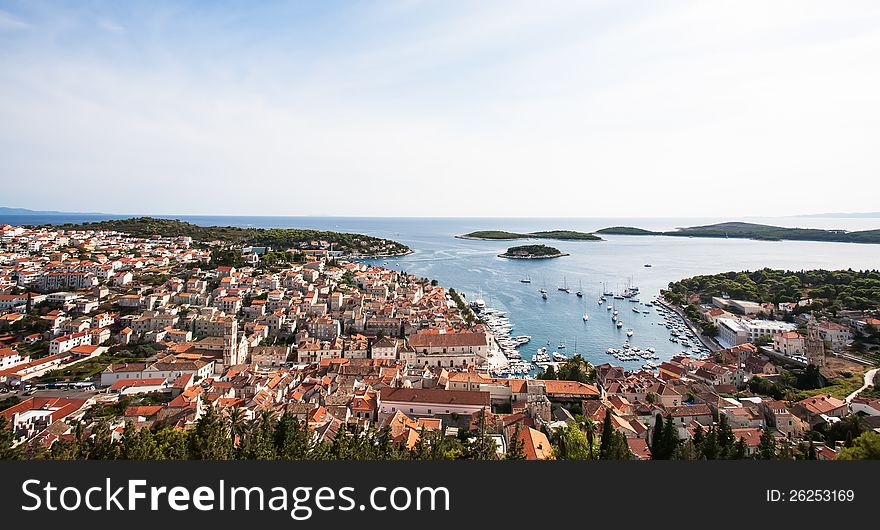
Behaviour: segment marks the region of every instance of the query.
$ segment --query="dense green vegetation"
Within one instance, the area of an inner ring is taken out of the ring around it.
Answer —
[[[597,233],[616,235],[657,235],[659,233],[639,228],[620,226],[610,227],[598,230]]]
[[[447,437],[442,431],[422,431],[420,441],[410,450],[392,441],[388,430],[363,432],[347,431],[343,426],[332,441],[316,441],[304,424],[287,412],[279,415],[267,410],[252,420],[246,420],[243,409],[234,409],[228,414],[221,414],[210,406],[192,429],[179,430],[157,423],[151,428],[138,429],[131,423],[127,424],[120,440],[114,441],[105,416],[95,416],[98,420],[90,434],[85,432],[81,423],[76,425],[74,438],[57,440],[48,450],[38,444],[12,448],[12,434],[4,417],[0,416],[0,460],[21,459],[168,460],[314,460],[433,460],[454,459],[497,460],[495,441],[488,433],[484,417],[480,417],[477,428],[470,432],[463,430],[458,438]],[[508,458],[524,458],[521,444],[514,444]],[[121,403],[115,412],[125,409]]]
[[[366,235],[305,229],[281,228],[266,229],[225,226],[201,226],[177,220],[148,217],[139,217],[77,224],[59,224],[58,228],[73,230],[112,230],[130,234],[137,237],[150,237],[156,235],[165,237],[188,236],[199,242],[218,241],[231,244],[261,246],[268,246],[278,249],[285,249],[306,244],[312,241],[326,241],[332,244],[334,250],[367,252],[371,246],[385,247],[383,253],[400,254],[408,252],[409,248],[403,244]]]
[[[596,231],[605,234],[632,235],[654,235],[719,238],[730,238],[751,239],[772,241],[787,240],[842,242],[857,243],[880,243],[880,230],[873,230],[855,231],[791,228],[740,222],[729,222],[709,225],[683,228],[671,231],[651,231],[633,227],[611,227]]]
[[[556,380],[577,381],[583,383],[595,383],[596,374],[594,367],[579,354],[576,354],[560,365],[557,371],[551,364],[547,369],[538,374],[537,378],[545,380]]]
[[[586,241],[600,241],[601,238],[591,233],[577,232],[579,231],[563,230],[541,231],[526,233],[519,233],[497,230],[486,230],[484,231],[477,231],[466,234],[460,237],[465,238],[498,240],[531,239],[581,240]]]
[[[515,258],[542,258],[557,257],[565,255],[558,249],[544,245],[522,245],[524,246],[509,247],[505,253],[498,255],[502,257]]]
[[[844,270],[832,271],[825,270],[795,271],[775,270],[766,268],[755,271],[729,272],[711,275],[701,275],[670,283],[669,288],[664,294],[670,301],[682,303],[695,295],[704,303],[708,303],[712,297],[726,295],[732,298],[765,303],[793,303],[811,298],[811,303],[795,309],[795,313],[804,311],[827,310],[834,312],[844,309],[870,310],[880,307],[880,271],[875,270],[863,271]]]

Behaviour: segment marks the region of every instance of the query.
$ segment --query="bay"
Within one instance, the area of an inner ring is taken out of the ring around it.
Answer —
[[[551,352],[565,342],[567,355],[576,351],[595,364],[616,360],[605,353],[609,347],[619,348],[626,339],[625,329],[633,329],[632,345],[643,348],[654,347],[662,361],[682,351],[679,345],[668,340],[669,334],[655,308],[643,306],[671,282],[694,275],[770,267],[782,269],[875,269],[880,267],[880,246],[830,242],[764,241],[647,236],[603,236],[604,241],[544,241],[571,256],[545,260],[509,260],[496,256],[514,244],[508,241],[480,241],[457,239],[453,236],[477,230],[498,229],[521,232],[556,229],[592,231],[605,227],[623,225],[662,230],[731,220],[716,218],[563,218],[390,218],[215,216],[164,216],[204,225],[228,225],[265,228],[295,227],[360,233],[393,239],[412,247],[413,253],[404,257],[366,261],[438,280],[444,287],[452,287],[474,300],[480,291],[487,304],[506,312],[514,326],[512,335],[531,335],[533,341],[520,348],[523,358],[530,359],[537,348],[546,345]],[[781,226],[856,230],[880,228],[880,219],[850,219],[782,217],[741,220]],[[616,300],[624,328],[617,329],[604,308],[596,303],[605,285],[615,291],[624,289],[629,282],[640,287],[640,304]],[[0,223],[30,224],[92,221],[120,216],[66,215],[0,217]],[[564,280],[571,289],[570,295],[556,290]],[[549,299],[543,300],[538,291],[546,287]],[[582,299],[574,294],[580,287],[585,293]],[[646,312],[637,314],[631,310],[634,305]],[[581,319],[585,311],[591,316],[587,323]],[[530,276],[531,284],[520,282]],[[640,363],[629,363],[629,369]]]

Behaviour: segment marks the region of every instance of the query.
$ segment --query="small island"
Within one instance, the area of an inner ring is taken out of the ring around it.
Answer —
[[[840,242],[876,244],[880,243],[880,229],[856,231],[792,228],[741,222],[728,222],[709,225],[679,228],[669,231],[654,231],[633,227],[616,226],[597,230],[599,234],[618,235],[669,236],[678,237],[723,238],[749,239],[767,241],[781,241],[785,240],[827,242]]]
[[[456,237],[460,239],[489,240],[507,240],[530,239],[549,239],[579,241],[602,241],[602,238],[594,234],[569,230],[561,230],[541,231],[525,233],[519,233],[500,230],[483,230],[457,236]]]
[[[562,252],[558,249],[544,245],[524,245],[508,248],[506,252],[498,255],[500,257],[512,259],[544,259],[555,258],[570,255]]]

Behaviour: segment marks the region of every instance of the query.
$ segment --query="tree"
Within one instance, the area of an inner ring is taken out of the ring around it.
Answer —
[[[86,450],[87,458],[99,460],[112,460],[117,458],[117,446],[112,442],[111,433],[108,423],[102,420],[96,424],[92,431],[92,433],[86,444]]]
[[[678,434],[678,428],[675,424],[671,414],[668,414],[663,428],[662,437],[663,437],[662,448],[664,452],[664,459],[668,459],[672,458],[680,442]]]
[[[764,430],[762,433],[756,455],[758,459],[765,460],[771,460],[776,458],[776,452],[777,448],[775,439],[768,430]]]
[[[479,414],[477,435],[468,440],[466,445],[465,454],[466,458],[481,460],[493,460],[497,459],[497,444],[493,438],[487,434],[486,417],[486,411],[484,407]]]
[[[841,450],[836,459],[839,460],[880,460],[880,434],[873,431],[866,431],[853,441],[852,446]]]
[[[154,438],[156,445],[156,451],[157,459],[164,460],[184,460],[189,459],[189,432],[166,427],[162,427],[154,434]]]
[[[234,447],[238,447],[247,429],[247,423],[244,409],[237,407],[233,407],[228,414],[229,429],[232,442]]]
[[[663,459],[662,456],[666,453],[662,446],[663,442],[663,416],[658,412],[655,417],[655,422],[653,428],[650,447],[653,459]]]
[[[14,433],[5,416],[0,415],[0,460],[16,460],[20,455],[20,449],[14,446]]]
[[[524,450],[525,443],[520,437],[522,425],[517,422],[513,434],[508,443],[508,447],[504,459],[507,460],[523,460],[527,458]]]
[[[611,417],[611,410],[606,408],[606,413],[603,421],[603,425],[601,433],[600,446],[599,454],[601,459],[607,459],[610,454],[612,449],[614,428]]]
[[[124,428],[121,444],[120,458],[127,460],[154,460],[156,457],[156,444],[152,432],[147,428],[138,429],[133,422],[128,421]]]
[[[586,460],[594,458],[592,449],[589,445],[585,434],[577,426],[574,422],[570,422],[555,432],[556,436],[557,442],[554,448],[554,455],[557,459],[564,460]]]
[[[584,434],[587,441],[590,460],[594,458],[594,451],[595,437],[597,433],[596,423],[590,418],[582,415],[574,417],[579,428]]]
[[[263,410],[258,418],[254,419],[246,433],[240,449],[241,458],[252,460],[267,460],[274,459],[276,455],[273,437],[274,425],[274,416],[270,410]]]
[[[276,453],[278,458],[286,460],[298,460],[307,458],[309,450],[309,434],[307,430],[302,427],[296,417],[287,411],[285,411],[280,418],[275,428],[274,435],[274,444]]]
[[[734,460],[741,460],[747,458],[748,448],[744,438],[740,437],[738,441],[734,445],[731,453],[728,458]]]
[[[190,443],[190,455],[193,459],[216,460],[226,460],[232,457],[232,445],[227,422],[210,404],[204,414],[198,421],[194,430],[189,437]]]
[[[551,365],[546,368],[547,369],[538,374],[538,379],[547,380],[553,380],[557,379],[556,369]]]

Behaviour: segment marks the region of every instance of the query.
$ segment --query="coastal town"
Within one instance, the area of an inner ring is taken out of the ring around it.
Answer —
[[[853,350],[853,344],[876,340],[880,322],[877,306],[828,314],[810,310],[813,300],[771,304],[725,296],[701,297],[670,293],[659,302],[671,319],[701,345],[702,354],[682,354],[635,370],[609,362],[594,365],[575,355],[538,374],[497,376],[509,362],[497,330],[455,292],[433,280],[362,262],[364,258],[387,255],[399,248],[383,240],[343,251],[320,239],[281,248],[200,240],[189,235],[136,235],[106,228],[27,227],[0,225],[0,391],[0,453],[14,458],[302,458],[318,452],[325,458],[385,458],[578,459],[703,459],[738,458],[827,460],[868,458],[880,438],[880,397],[875,359]],[[303,434],[303,449],[286,454],[281,433],[291,424]],[[226,452],[209,452],[204,438],[222,438]],[[178,449],[159,449],[161,437],[180,441]],[[365,438],[376,443],[357,454],[352,447]]]

